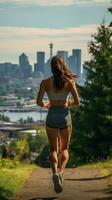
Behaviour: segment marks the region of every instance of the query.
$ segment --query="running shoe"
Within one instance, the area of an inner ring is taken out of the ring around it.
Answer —
[[[58,172],[59,177],[62,185],[63,182],[63,180],[62,173],[60,172]]]
[[[56,193],[58,193],[62,192],[62,184],[58,173],[53,175],[54,188]]]

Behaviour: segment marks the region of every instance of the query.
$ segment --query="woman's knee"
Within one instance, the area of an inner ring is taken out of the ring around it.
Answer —
[[[69,153],[67,148],[61,150],[61,156],[64,158],[62,159],[67,159],[69,157]]]
[[[52,149],[51,151],[50,149],[50,159],[54,162],[58,162],[57,153],[57,151]]]

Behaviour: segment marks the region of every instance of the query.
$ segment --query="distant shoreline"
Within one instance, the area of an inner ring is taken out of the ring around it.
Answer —
[[[20,108],[12,106],[0,106],[0,112],[8,112],[6,111],[11,112],[47,112],[47,109],[39,108],[35,106],[36,107],[20,107]]]

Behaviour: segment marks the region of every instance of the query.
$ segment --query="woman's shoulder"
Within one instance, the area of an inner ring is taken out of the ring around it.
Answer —
[[[75,82],[74,78],[70,78],[72,79],[68,79],[65,84],[68,89],[70,89],[75,83]]]
[[[69,80],[68,78],[66,82],[71,85],[71,84],[75,83],[75,82],[74,78],[69,78]]]
[[[42,87],[43,86],[45,86],[49,85],[50,81],[51,81],[52,77],[48,77],[47,79],[43,79],[41,82]]]
[[[54,77],[52,76],[51,76],[46,79],[41,80],[44,82],[48,82]]]

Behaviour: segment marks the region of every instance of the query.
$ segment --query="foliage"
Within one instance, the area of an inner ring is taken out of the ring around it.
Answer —
[[[46,136],[45,129],[43,128],[37,128],[37,132],[36,136],[29,136],[28,140],[30,149],[32,152],[36,152],[40,153],[45,145],[49,144],[48,143],[47,134]]]
[[[22,103],[19,101],[17,101],[16,105],[19,109],[20,108],[22,107]]]
[[[108,11],[112,14],[112,7],[111,7],[107,9],[109,10]],[[112,22],[111,20],[110,25],[112,28]]]
[[[9,166],[7,169],[7,166],[6,166],[2,168],[0,168],[0,199],[4,200],[8,200],[10,196],[12,196],[16,194],[18,192],[19,192],[23,185],[26,180],[29,176],[31,172],[36,166],[34,165],[18,165],[14,168],[9,169]]]
[[[6,136],[1,130],[0,132],[0,143],[4,142],[6,140]],[[0,153],[1,155],[2,146],[1,144],[0,147]]]
[[[13,151],[15,155],[16,156],[17,156],[19,160],[31,159],[30,158],[30,152],[42,153],[41,152],[42,150],[45,145],[48,144],[48,140],[46,135],[45,133],[45,129],[43,128],[37,128],[37,126],[35,126],[35,128],[37,131],[35,135],[26,133],[23,132],[18,138],[17,140],[11,142],[9,146],[9,150],[11,148]]]
[[[7,89],[6,85],[0,85],[0,96],[6,96],[7,94]]]
[[[35,162],[38,166],[45,167],[45,168],[50,167],[50,163],[49,152],[50,154],[49,149],[49,145],[45,145],[43,149],[38,157]]]
[[[111,6],[108,10],[111,14],[112,12],[112,8]]]
[[[21,125],[23,125],[29,123],[34,123],[34,121],[32,117],[27,117],[27,119],[20,118],[18,121],[19,121]]]
[[[9,117],[5,116],[4,114],[0,114],[0,121],[9,122],[10,121]]]
[[[31,89],[31,99],[36,99],[37,93],[37,88],[33,87]]]
[[[81,167],[91,168],[95,168],[100,169],[102,174],[106,176],[110,176],[112,179],[111,175],[112,177],[112,159],[107,159],[106,161],[100,162],[89,164],[84,165]]]
[[[4,159],[0,158],[0,168],[14,169],[14,168],[18,167],[20,163],[18,159],[16,158],[12,160],[8,159]]]
[[[111,121],[112,113],[112,56],[112,31],[111,27],[103,22],[98,28],[96,33],[92,35],[92,40],[89,44],[89,52],[91,55],[90,61],[86,63],[87,69],[87,80],[84,87],[78,87],[81,98],[81,104],[79,108],[72,108],[73,129],[73,133],[70,148],[74,154],[74,158],[79,165],[82,162],[90,162],[107,159],[107,158],[112,156],[112,136],[111,132],[112,128],[112,119]]]
[[[23,160],[29,158],[30,148],[29,150],[29,145],[27,139],[27,135],[23,134],[22,136],[15,141],[12,141],[10,144],[10,148],[12,148],[15,154],[18,158],[19,160]]]
[[[4,102],[6,102],[6,98],[2,97],[4,98],[0,98],[0,106],[4,105]],[[1,95],[0,94],[0,96],[1,96]]]

